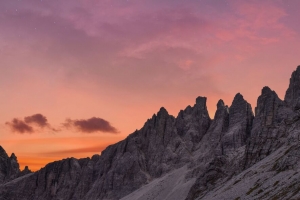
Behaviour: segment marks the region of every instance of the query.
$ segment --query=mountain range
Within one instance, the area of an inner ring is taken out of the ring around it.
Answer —
[[[170,115],[163,107],[147,121],[141,129],[134,132],[125,139],[108,147],[98,155],[81,159],[69,158],[50,163],[36,172],[32,172],[27,168],[21,171],[15,155],[8,156],[4,149],[0,145],[0,200],[101,200],[191,200],[202,199],[207,200],[278,199],[300,199],[300,65],[292,74],[284,100],[280,99],[276,93],[268,87],[263,88],[257,102],[254,112],[251,106],[240,93],[236,94],[231,105],[227,106],[223,100],[219,100],[214,118],[210,119],[206,105],[207,97],[197,97],[194,106],[188,106],[179,112],[177,117]]]

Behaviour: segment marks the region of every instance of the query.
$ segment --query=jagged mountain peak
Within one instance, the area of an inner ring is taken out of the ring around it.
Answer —
[[[255,116],[259,116],[264,113],[261,112],[268,112],[264,110],[267,108],[265,107],[269,107],[266,109],[270,110],[274,110],[275,109],[274,106],[278,107],[279,105],[283,103],[282,100],[280,100],[276,92],[272,90],[267,86],[266,86],[261,90],[261,94],[258,98],[257,101],[257,105],[255,108]],[[276,102],[276,106],[275,104]]]
[[[0,146],[0,157],[4,158],[8,158],[8,156],[6,152],[3,148],[4,147]]]
[[[15,154],[13,152],[10,157],[10,159],[17,160],[17,158]]]
[[[234,102],[236,100],[244,100],[244,98],[242,94],[241,93],[237,93],[234,98]]]
[[[248,103],[240,93],[237,93],[234,98],[232,104],[229,109],[229,113],[231,120],[239,120],[241,116],[246,114],[247,115],[251,115],[249,116],[253,117],[253,114],[251,104]]]
[[[220,124],[219,119],[223,120],[228,121],[229,109],[227,105],[225,105],[224,101],[221,99],[220,99],[217,104],[217,109],[215,113],[214,118],[212,123],[215,123]],[[228,124],[226,123],[227,125],[224,126],[228,126]]]
[[[189,105],[184,109],[184,111],[182,112],[190,114],[192,112],[193,108]]]
[[[273,92],[275,92],[269,88],[271,87],[265,86],[262,88],[262,90],[261,94],[267,94]]]
[[[220,99],[217,104],[217,109],[224,107],[225,105],[224,101],[221,99]]]
[[[228,119],[227,120],[229,113],[229,109],[227,105],[225,105],[224,101],[221,99],[220,99],[217,104],[217,109],[215,113],[214,118],[212,123],[219,123],[217,124],[221,123],[217,121],[221,118],[223,119],[221,120],[225,120],[225,117],[227,121]]]
[[[300,108],[300,65],[299,65],[296,70],[292,73],[290,80],[289,86],[286,92],[284,100],[288,105],[290,107],[293,109],[297,109],[296,110]]]
[[[234,97],[234,98],[230,107],[231,108],[233,108],[237,106],[247,106],[251,107],[251,104],[246,101],[241,93],[237,93]]]
[[[241,112],[248,113],[249,115],[253,115],[252,108],[251,104],[246,101],[241,93],[237,93],[234,98],[232,103],[229,109],[230,114],[232,119],[236,116],[242,114]]]
[[[148,120],[150,120],[157,117],[162,118],[160,117],[172,116],[170,115],[169,115],[168,111],[163,107],[161,107],[158,112],[153,114],[151,119]]]
[[[300,86],[300,65],[292,76],[289,88],[284,102],[278,98],[276,92],[267,87],[262,88],[261,94],[258,98],[254,117],[251,105],[246,101],[241,93],[236,94],[229,108],[221,98],[218,102],[214,120],[209,117],[206,104],[207,98],[200,96],[196,98],[196,103],[181,110],[176,118],[169,114],[167,110],[163,107],[147,121],[142,128],[129,135],[126,139],[108,147],[99,155],[94,155],[92,159],[66,159],[49,164],[37,172],[33,173],[0,186],[0,198],[7,198],[16,199],[20,197],[37,200],[42,199],[50,200],[55,199],[110,199],[114,200],[123,198],[139,200],[148,199],[176,199],[181,200],[185,198],[190,200],[203,199],[255,199],[257,194],[263,199],[269,199],[268,194],[280,191],[276,197],[285,198],[276,184],[281,186],[290,180],[292,180],[288,188],[294,187],[294,192],[287,195],[286,199],[300,199],[299,186],[299,179],[287,177],[284,183],[280,184],[276,180],[280,180],[286,173],[294,177],[296,173],[300,174],[298,157],[300,150],[299,140],[300,130],[300,114],[296,112]],[[4,159],[6,164],[2,166],[17,166],[13,154],[10,158]],[[234,193],[228,194],[229,188],[238,188],[239,196]],[[217,190],[217,198],[209,192]],[[271,180],[273,187],[268,184],[265,180]],[[25,168],[22,172],[30,173],[29,169]],[[9,168],[8,173],[12,172],[14,168]],[[252,183],[252,176],[257,181]],[[265,188],[258,188],[265,183]],[[0,152],[5,150],[0,146]],[[249,185],[239,183],[245,183],[244,178]]]
[[[207,98],[205,97],[200,96],[196,98],[196,106],[203,108],[207,108],[206,107]]]
[[[17,160],[17,158],[13,152],[9,158],[5,150],[0,146],[0,186],[2,182],[3,183],[4,183],[14,179],[24,174],[20,174],[19,164]]]
[[[158,118],[160,116],[169,116],[169,114],[167,110],[163,107],[161,107],[157,114]]]
[[[240,93],[237,93],[234,98],[232,104],[229,108],[229,113],[227,126],[226,131],[222,139],[222,152],[227,155],[230,154],[246,144],[246,141],[250,134],[252,126],[252,122],[254,117],[253,112],[251,106],[243,97]]]
[[[165,123],[169,120],[173,120],[175,119],[174,116],[170,115],[167,110],[163,107],[162,106],[156,114],[153,114],[152,118],[148,119],[143,128],[146,127],[148,127],[150,125],[152,127],[156,127],[160,126],[161,129],[163,125],[164,126]]]

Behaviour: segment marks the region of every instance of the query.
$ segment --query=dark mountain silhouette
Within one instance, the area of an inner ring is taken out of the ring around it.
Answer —
[[[166,109],[162,108],[146,122],[142,128],[129,135],[126,139],[108,147],[99,155],[95,155],[91,158],[78,159],[70,158],[48,164],[39,171],[32,173],[27,169],[21,172],[15,156],[8,157],[4,150],[0,147],[0,199],[64,200],[83,199],[98,200],[107,199],[139,200],[150,199],[189,200],[202,199],[300,199],[300,90],[300,66],[298,66],[292,77],[284,100],[279,99],[276,93],[268,87],[264,87],[258,99],[254,115],[250,104],[238,92],[229,108],[221,99],[217,104],[217,108],[213,121],[208,114],[205,97],[198,97],[194,106],[189,106],[179,112],[177,117],[169,115]]]

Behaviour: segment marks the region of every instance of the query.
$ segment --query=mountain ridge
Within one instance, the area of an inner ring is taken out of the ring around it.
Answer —
[[[214,119],[210,118],[206,105],[207,97],[197,97],[194,106],[188,106],[179,112],[177,117],[170,115],[164,107],[146,121],[143,127],[129,135],[126,139],[109,146],[99,155],[95,155],[91,158],[76,159],[70,158],[50,163],[40,170],[34,173],[27,173],[23,176],[10,178],[5,182],[0,183],[0,199],[122,199],[136,191],[144,191],[140,189],[152,184],[154,189],[160,183],[165,190],[153,189],[159,195],[150,195],[149,190],[135,196],[138,200],[148,194],[147,199],[156,199],[171,198],[176,194],[188,200],[197,199],[233,199],[234,193],[226,193],[229,189],[222,192],[217,189],[229,184],[238,177],[252,168],[266,175],[266,180],[274,180],[267,175],[274,172],[284,173],[297,172],[298,139],[300,132],[300,65],[292,75],[284,100],[280,99],[277,94],[268,87],[264,87],[258,98],[254,116],[251,106],[240,93],[236,94],[230,107],[226,106],[223,100],[218,101]],[[247,199],[251,198],[270,199],[263,191],[251,197],[252,191],[240,194],[234,198]],[[176,184],[168,182],[178,170],[185,176],[175,180]],[[154,186],[156,180],[164,180],[174,186],[170,187],[159,182]],[[258,163],[264,163],[271,173],[265,172]],[[257,186],[252,186],[241,188],[237,191],[251,190]],[[294,194],[291,198],[297,198],[298,193],[291,189],[288,193]],[[242,187],[235,182],[230,185],[231,188]],[[251,174],[251,178],[255,179],[259,175]],[[182,192],[179,194],[172,190],[175,188]],[[284,150],[289,152],[279,152],[278,148]],[[261,187],[265,184],[257,180]],[[280,190],[276,186],[273,193]],[[213,190],[218,197],[213,197]],[[239,182],[244,182],[241,177]],[[276,159],[270,161],[270,157]]]

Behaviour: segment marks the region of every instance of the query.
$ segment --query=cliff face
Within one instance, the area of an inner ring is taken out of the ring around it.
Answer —
[[[20,172],[19,167],[16,156],[13,153],[10,158],[8,156],[4,149],[0,146],[0,183],[2,183],[11,179],[15,178],[18,173]]]
[[[168,114],[167,110],[162,108],[146,122],[142,128],[129,135],[126,139],[108,147],[99,155],[95,155],[91,158],[79,159],[70,158],[51,163],[35,173],[21,174],[15,156],[8,157],[4,150],[0,147],[0,189],[0,199],[110,199],[144,199],[171,199],[178,195],[182,199],[234,199],[239,197],[245,199],[255,198],[246,192],[234,197],[234,191],[228,188],[234,188],[240,192],[257,186],[241,184],[243,180],[254,179],[261,185],[266,184],[261,177],[275,183],[274,174],[286,173],[291,174],[297,172],[299,148],[300,120],[298,101],[300,94],[300,67],[293,73],[284,101],[280,100],[275,92],[268,87],[264,87],[258,99],[254,117],[250,104],[238,92],[229,108],[221,99],[217,104],[217,108],[213,121],[208,114],[205,97],[198,97],[194,106],[189,106],[185,109],[180,111],[176,118]],[[296,180],[290,182],[292,188],[300,187],[296,184],[299,179],[295,176]],[[274,193],[285,186],[274,188],[269,193]],[[263,196],[263,192],[259,193],[261,199],[267,199],[268,195]],[[297,195],[296,188],[293,192]],[[223,188],[220,192],[217,188]],[[212,191],[216,194],[214,198]]]
[[[251,138],[249,138],[247,147],[246,152],[246,167],[252,166],[254,164],[258,161],[264,158],[270,154],[282,145],[283,145],[287,136],[287,124],[290,116],[293,116],[293,112],[283,101],[278,98],[277,94],[268,87],[264,87],[262,90],[261,96],[259,97],[257,102],[257,106],[255,110],[255,117],[253,123],[253,127],[251,131]]]
[[[206,98],[198,97],[196,103],[193,107],[188,107],[179,113],[177,119],[172,116],[162,107],[159,112],[146,122],[143,128],[131,134],[124,140],[114,145],[107,147],[100,156],[95,155],[90,159],[85,159],[77,160],[73,158],[55,162],[49,164],[37,172],[12,184],[8,183],[0,193],[13,199],[17,196],[27,199],[118,199],[137,189],[143,185],[148,183],[154,179],[175,169],[183,166],[192,161],[192,152],[196,149],[199,142],[206,133],[211,121],[206,106]],[[16,192],[11,189],[15,187],[20,189]]]
[[[246,143],[246,139],[250,136],[251,128],[252,128],[253,114],[251,106],[243,97],[242,95],[238,93],[234,98],[229,110],[229,124],[227,132],[224,135],[222,139],[222,148],[223,154],[228,154],[232,151],[234,151],[239,148],[245,145]]]
[[[285,99],[284,99],[287,104],[291,109],[295,110],[299,110],[300,108],[300,66],[298,66],[296,70],[296,71],[293,72],[291,78],[290,77],[290,82],[288,90],[286,92]]]
[[[13,152],[10,157],[9,157],[4,149],[0,145],[0,184],[4,183],[31,172],[27,167],[27,170],[20,171],[19,166],[19,162],[18,164],[17,158]]]

